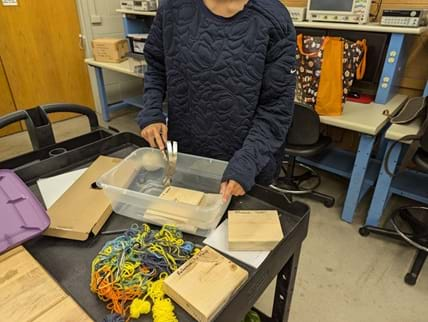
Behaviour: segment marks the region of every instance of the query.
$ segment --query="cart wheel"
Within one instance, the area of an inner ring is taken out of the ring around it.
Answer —
[[[417,277],[410,273],[407,273],[405,276],[404,280],[406,284],[413,286],[416,284]]]
[[[333,198],[330,199],[323,202],[325,203],[323,203],[325,207],[330,208],[332,208],[333,207],[335,203],[335,199]]]
[[[248,312],[245,318],[242,322],[261,322],[260,315],[259,317],[258,313],[252,310],[249,312]]]
[[[370,234],[369,230],[365,227],[364,226],[360,228],[359,229],[359,234],[364,237],[366,237]]]

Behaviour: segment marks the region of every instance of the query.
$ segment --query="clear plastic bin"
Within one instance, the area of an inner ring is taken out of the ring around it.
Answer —
[[[196,206],[176,201],[164,200],[159,197],[165,188],[162,184],[166,163],[159,150],[150,148],[142,148],[135,151],[114,168],[102,176],[97,183],[103,190],[112,202],[113,210],[118,214],[139,220],[159,225],[168,224],[175,224],[181,231],[201,236],[207,236],[218,224],[226,210],[230,201],[224,203],[220,194],[218,193],[223,173],[227,165],[227,162],[180,153],[178,154],[176,171],[172,180],[173,186],[202,191],[205,195],[200,204]]]

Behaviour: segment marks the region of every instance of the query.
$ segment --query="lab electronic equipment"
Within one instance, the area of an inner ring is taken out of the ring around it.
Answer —
[[[406,10],[405,9],[401,10],[392,10],[383,10],[381,21],[381,25],[399,26],[406,27],[418,27],[426,24],[427,14],[428,11],[424,10],[418,10],[414,9]]]
[[[307,11],[307,19],[310,21],[343,22],[344,23],[358,23],[363,24],[369,22],[369,13],[372,0],[308,0]]]
[[[158,1],[154,0],[134,0],[133,3],[133,9],[137,11],[153,11],[157,10],[158,6]]]
[[[132,0],[123,0],[120,2],[121,8],[121,9],[128,10],[133,10],[133,5],[134,1]]]
[[[293,21],[304,21],[306,16],[306,8],[304,7],[287,7],[288,10]]]

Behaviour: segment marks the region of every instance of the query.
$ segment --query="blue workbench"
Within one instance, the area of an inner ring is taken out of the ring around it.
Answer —
[[[131,106],[142,108],[142,94],[133,97],[127,98],[122,101],[110,104],[108,101],[105,86],[103,72],[104,69],[124,74],[143,79],[145,77],[141,74],[135,73],[130,70],[129,66],[129,62],[126,60],[120,63],[112,63],[100,62],[96,61],[92,58],[87,58],[89,59],[85,59],[85,63],[89,66],[94,68],[96,77],[97,87],[98,92],[99,96],[102,113],[103,120],[106,122],[110,121],[110,113]],[[141,92],[144,90],[142,85]]]
[[[387,104],[363,104],[352,102],[345,102],[342,116],[320,116],[321,123],[336,127],[354,131],[360,133],[360,139],[358,149],[356,154],[337,148],[332,148],[328,152],[309,159],[300,159],[301,162],[341,176],[350,180],[342,213],[342,219],[348,222],[352,222],[355,211],[360,201],[371,187],[375,185],[380,169],[381,161],[372,155],[372,151],[377,137],[382,133],[382,131],[389,121],[383,112],[386,109],[393,113],[397,112],[408,97],[400,94],[395,94]]]
[[[391,177],[382,165],[380,171],[366,221],[366,225],[379,226],[381,217],[386,206],[392,194],[400,195],[407,198],[428,204],[428,174],[416,171],[417,170],[407,169],[395,177]],[[391,125],[385,134],[388,146],[387,149],[391,149],[390,155],[387,161],[385,155],[382,163],[388,162],[388,168],[391,173],[395,173],[398,164],[403,151],[407,145],[412,142],[406,141],[400,141],[401,138],[408,135],[415,135],[418,133],[422,120],[418,119],[408,124],[401,125],[397,124]],[[428,81],[423,95],[428,97]]]
[[[116,111],[131,106],[142,108],[142,94],[134,97],[127,98],[122,101],[109,104],[107,97],[104,81],[103,69],[105,69],[143,79],[145,77],[141,74],[135,73],[130,69],[128,60],[126,60],[120,63],[110,63],[98,62],[91,58],[84,60],[87,64],[95,69],[95,73],[103,119],[106,122],[110,121],[110,112]],[[148,12],[122,9],[117,9],[116,11],[122,14],[124,33],[124,37],[130,34],[135,34],[148,33],[150,27],[156,14],[157,13],[152,11]]]
[[[326,154],[309,159],[301,159],[300,161],[307,164],[336,174],[350,180],[342,213],[342,219],[348,222],[352,222],[358,204],[370,188],[374,186],[377,180],[386,144],[386,140],[381,140],[379,151],[377,155],[373,156],[373,148],[378,136],[382,138],[385,128],[388,123],[388,118],[381,113],[386,109],[391,114],[398,111],[407,97],[403,95],[396,95],[402,71],[406,61],[407,35],[418,35],[427,31],[428,27],[409,28],[382,26],[378,24],[358,24],[311,22],[294,22],[295,26],[300,28],[344,30],[385,33],[391,34],[374,103],[366,105],[348,102],[344,105],[343,115],[332,117],[321,116],[321,123],[358,132],[360,137],[357,153],[355,154],[335,148]]]

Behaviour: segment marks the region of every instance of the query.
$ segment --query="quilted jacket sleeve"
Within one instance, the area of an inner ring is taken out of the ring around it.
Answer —
[[[162,111],[162,104],[165,96],[166,88],[166,75],[165,70],[162,29],[163,11],[160,7],[151,27],[149,35],[144,48],[144,54],[147,65],[147,70],[144,75],[144,84],[143,107],[142,111],[138,114],[138,123],[141,129],[153,123],[161,122],[165,123],[165,117]]]
[[[250,190],[255,183],[257,175],[263,170],[279,151],[284,144],[289,127],[291,123],[294,106],[294,97],[296,80],[294,67],[295,67],[296,38],[294,28],[290,21],[283,30],[275,30],[275,40],[271,40],[266,59],[264,75],[258,106],[254,117],[252,126],[241,149],[234,154],[223,176],[223,181],[232,180],[239,182],[246,191]]]

